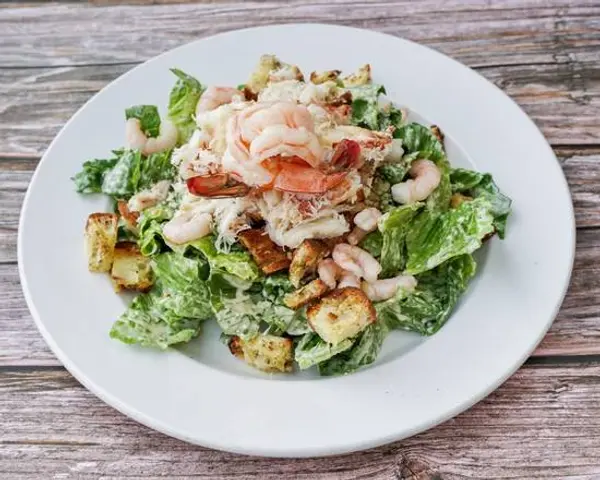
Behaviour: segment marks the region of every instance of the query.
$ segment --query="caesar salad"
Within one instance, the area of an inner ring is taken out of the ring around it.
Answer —
[[[104,194],[111,199],[114,211],[91,213],[84,228],[89,271],[108,273],[116,291],[140,292],[113,325],[109,336],[126,343],[161,349],[187,342],[200,335],[204,321],[217,321],[229,351],[253,367],[266,372],[285,372],[316,367],[321,375],[347,374],[375,361],[386,337],[392,330],[405,330],[424,335],[434,335],[445,323],[477,270],[472,254],[494,235],[503,238],[512,201],[501,193],[489,174],[450,166],[440,128],[407,121],[407,112],[385,100],[385,88],[373,81],[369,64],[346,76],[339,70],[312,73],[307,80],[299,68],[266,54],[245,83],[236,87],[206,85],[180,69],[171,70],[177,80],[168,98],[168,113],[162,118],[156,105],[138,105],[125,109],[125,146],[113,151],[111,157],[87,161],[73,179],[77,191],[83,194]]]

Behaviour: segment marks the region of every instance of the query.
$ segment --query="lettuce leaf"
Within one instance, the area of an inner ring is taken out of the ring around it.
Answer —
[[[135,118],[139,120],[141,129],[147,137],[158,137],[160,130],[160,115],[156,106],[152,105],[137,105],[126,109],[125,114],[126,119]]]
[[[256,264],[247,251],[236,251],[228,253],[219,252],[215,246],[215,239],[211,236],[206,236],[187,245],[198,250],[202,253],[209,263],[212,272],[222,272],[236,277],[243,281],[252,283],[256,281],[260,278],[261,274]]]
[[[491,205],[488,199],[483,196],[472,201],[463,203],[458,207],[439,214],[429,211],[425,211],[416,218],[406,237],[407,259],[405,273],[412,274],[418,274],[432,269],[453,257],[470,253],[481,247],[483,239],[494,231],[494,218],[491,212]]]
[[[265,311],[263,319],[269,326],[269,333],[279,335],[286,333],[290,335],[302,335],[311,331],[306,318],[306,312],[304,308],[295,311],[285,306],[283,302],[283,297],[288,293],[295,289],[286,273],[276,273],[265,277],[262,286],[261,298],[271,302],[271,307]]]
[[[354,343],[351,348],[340,353],[325,361],[318,364],[318,368],[320,375],[327,376],[347,374],[352,372],[375,361],[379,354],[384,341],[390,329],[384,321],[377,321],[365,329]]]
[[[334,346],[324,341],[315,333],[311,332],[304,335],[295,347],[295,359],[301,369],[306,369],[321,363],[346,350],[353,346],[353,340],[347,339]]]
[[[352,93],[352,110],[351,123],[355,125],[374,130],[382,131],[391,126],[399,127],[404,120],[402,111],[390,104],[381,106],[379,103],[379,96],[386,93],[385,88],[381,85],[369,83],[347,89]]]
[[[190,259],[173,252],[157,255],[151,262],[156,279],[155,285],[150,292],[136,297],[128,308],[113,325],[110,334],[111,338],[117,339],[125,343],[159,348],[164,349],[173,344],[189,341],[199,334],[202,321],[211,317],[213,313],[210,306],[208,285],[199,277],[204,262],[200,259]]]
[[[153,207],[146,209],[142,212],[138,221],[138,228],[139,232],[138,245],[142,254],[146,256],[151,256],[156,255],[165,249],[166,244],[163,238],[162,229],[164,223],[173,217],[174,211],[166,202],[164,202]]]
[[[374,305],[380,322],[384,322],[389,328],[413,331],[423,335],[431,335],[435,333],[441,328],[448,318],[458,300],[466,289],[470,280],[474,276],[476,269],[476,264],[471,255],[461,255],[450,260],[432,270],[417,276],[418,284],[414,293],[407,295],[406,291],[399,291],[396,297]]]
[[[392,185],[403,181],[407,174],[413,161],[417,159],[419,154],[417,151],[412,153],[403,155],[399,162],[382,164],[377,170],[377,172],[381,177]]]
[[[143,159],[140,166],[140,176],[138,184],[136,186],[136,191],[148,188],[160,181],[165,180],[173,181],[175,179],[177,171],[175,166],[171,164],[171,158],[172,150],[168,150],[166,151],[152,154]]]
[[[198,101],[204,90],[200,82],[193,77],[178,69],[174,68],[170,71],[179,78],[177,80],[170,93],[168,111],[169,118],[176,125],[179,134],[178,143],[182,144],[188,141],[196,127],[196,125],[193,117]]]
[[[70,179],[75,183],[75,188],[78,193],[83,193],[87,194],[94,193],[102,193],[102,184],[107,173],[115,166],[119,159],[118,154],[109,159],[96,159],[84,162],[82,170]]]
[[[137,192],[140,180],[142,156],[140,152],[136,150],[123,149],[113,152],[118,156],[118,160],[112,169],[105,175],[102,186],[102,192],[110,196],[117,198],[128,198]]]
[[[407,236],[413,227],[413,220],[423,205],[422,203],[414,203],[395,208],[382,216],[378,223],[378,227],[382,237],[381,255],[379,260],[382,267],[382,276],[385,277],[393,276],[402,271],[406,263],[407,257],[406,240]]]
[[[378,258],[382,255],[383,241],[383,236],[379,230],[375,230],[367,235],[364,239],[360,242],[359,247],[371,254],[373,257]]]
[[[500,238],[504,238],[505,234],[507,219],[510,213],[512,201],[505,195],[501,193],[490,174],[459,168],[453,168],[450,173],[450,180],[452,191],[464,194],[474,198],[485,197],[490,203],[490,210],[494,218],[494,227]]]

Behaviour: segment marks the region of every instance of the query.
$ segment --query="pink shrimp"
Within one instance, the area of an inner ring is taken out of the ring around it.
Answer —
[[[243,95],[240,91],[234,88],[228,87],[209,86],[202,94],[197,104],[195,114],[196,112],[196,117],[202,113],[214,110],[220,106],[231,102],[236,95]]]

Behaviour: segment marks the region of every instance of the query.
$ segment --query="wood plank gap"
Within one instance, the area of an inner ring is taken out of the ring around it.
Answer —
[[[537,356],[532,356],[526,361],[524,365],[529,366],[533,366],[554,367],[567,364],[600,364],[600,355],[593,355],[588,354],[580,355],[575,354],[571,355],[557,355],[547,354],[549,355]]]

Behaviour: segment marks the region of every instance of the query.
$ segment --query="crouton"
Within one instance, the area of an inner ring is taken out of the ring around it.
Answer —
[[[458,192],[452,195],[450,199],[450,204],[451,208],[455,208],[459,207],[462,203],[473,200],[472,199],[472,197],[464,195]]]
[[[321,279],[315,279],[299,289],[285,295],[282,302],[289,308],[293,309],[297,309],[313,301],[317,300],[327,292],[329,288]]]
[[[303,74],[297,66],[292,65],[281,62],[275,55],[262,55],[259,60],[259,63],[245,86],[251,93],[255,94],[261,91],[270,82],[275,82],[285,80],[303,80]]]
[[[115,245],[117,240],[118,224],[118,215],[109,213],[91,213],[88,218],[85,229],[85,239],[86,251],[88,259],[88,269],[93,272],[109,272],[113,263]]]
[[[439,127],[435,125],[431,125],[430,129],[433,134],[439,141],[442,145],[443,147],[444,145],[444,135]]]
[[[355,73],[342,78],[343,83],[345,87],[352,87],[359,86],[371,83],[371,68],[369,64],[366,64],[361,67]]]
[[[298,289],[302,280],[308,275],[315,274],[317,265],[330,251],[326,244],[318,240],[312,239],[305,239],[294,252],[289,269],[289,277],[292,284]]]
[[[116,244],[114,251],[114,259],[111,271],[111,276],[115,290],[118,292],[124,289],[144,292],[149,291],[153,284],[153,276],[150,264],[150,258],[141,254],[137,245],[132,242],[120,242]]]
[[[238,238],[241,244],[248,250],[259,267],[267,275],[278,271],[287,269],[290,265],[290,261],[283,249],[273,242],[263,229],[250,229],[242,231],[238,234]]]
[[[139,216],[139,212],[129,210],[128,202],[121,200],[119,200],[117,204],[117,208],[128,230],[132,232],[137,234],[138,230],[137,223]]]
[[[324,83],[328,81],[336,81],[341,73],[341,70],[328,70],[330,71],[316,72],[312,72],[310,75],[310,81],[314,84],[320,84]]]
[[[257,369],[266,372],[291,372],[293,365],[293,341],[289,338],[280,337],[269,335],[259,335],[248,340],[245,340],[237,336],[232,337],[229,343],[229,348],[232,354]]]
[[[354,287],[347,287],[335,290],[307,309],[307,317],[310,327],[325,341],[331,344],[336,345],[346,339],[354,337],[369,325],[376,321],[376,312],[374,306],[361,289]]]

